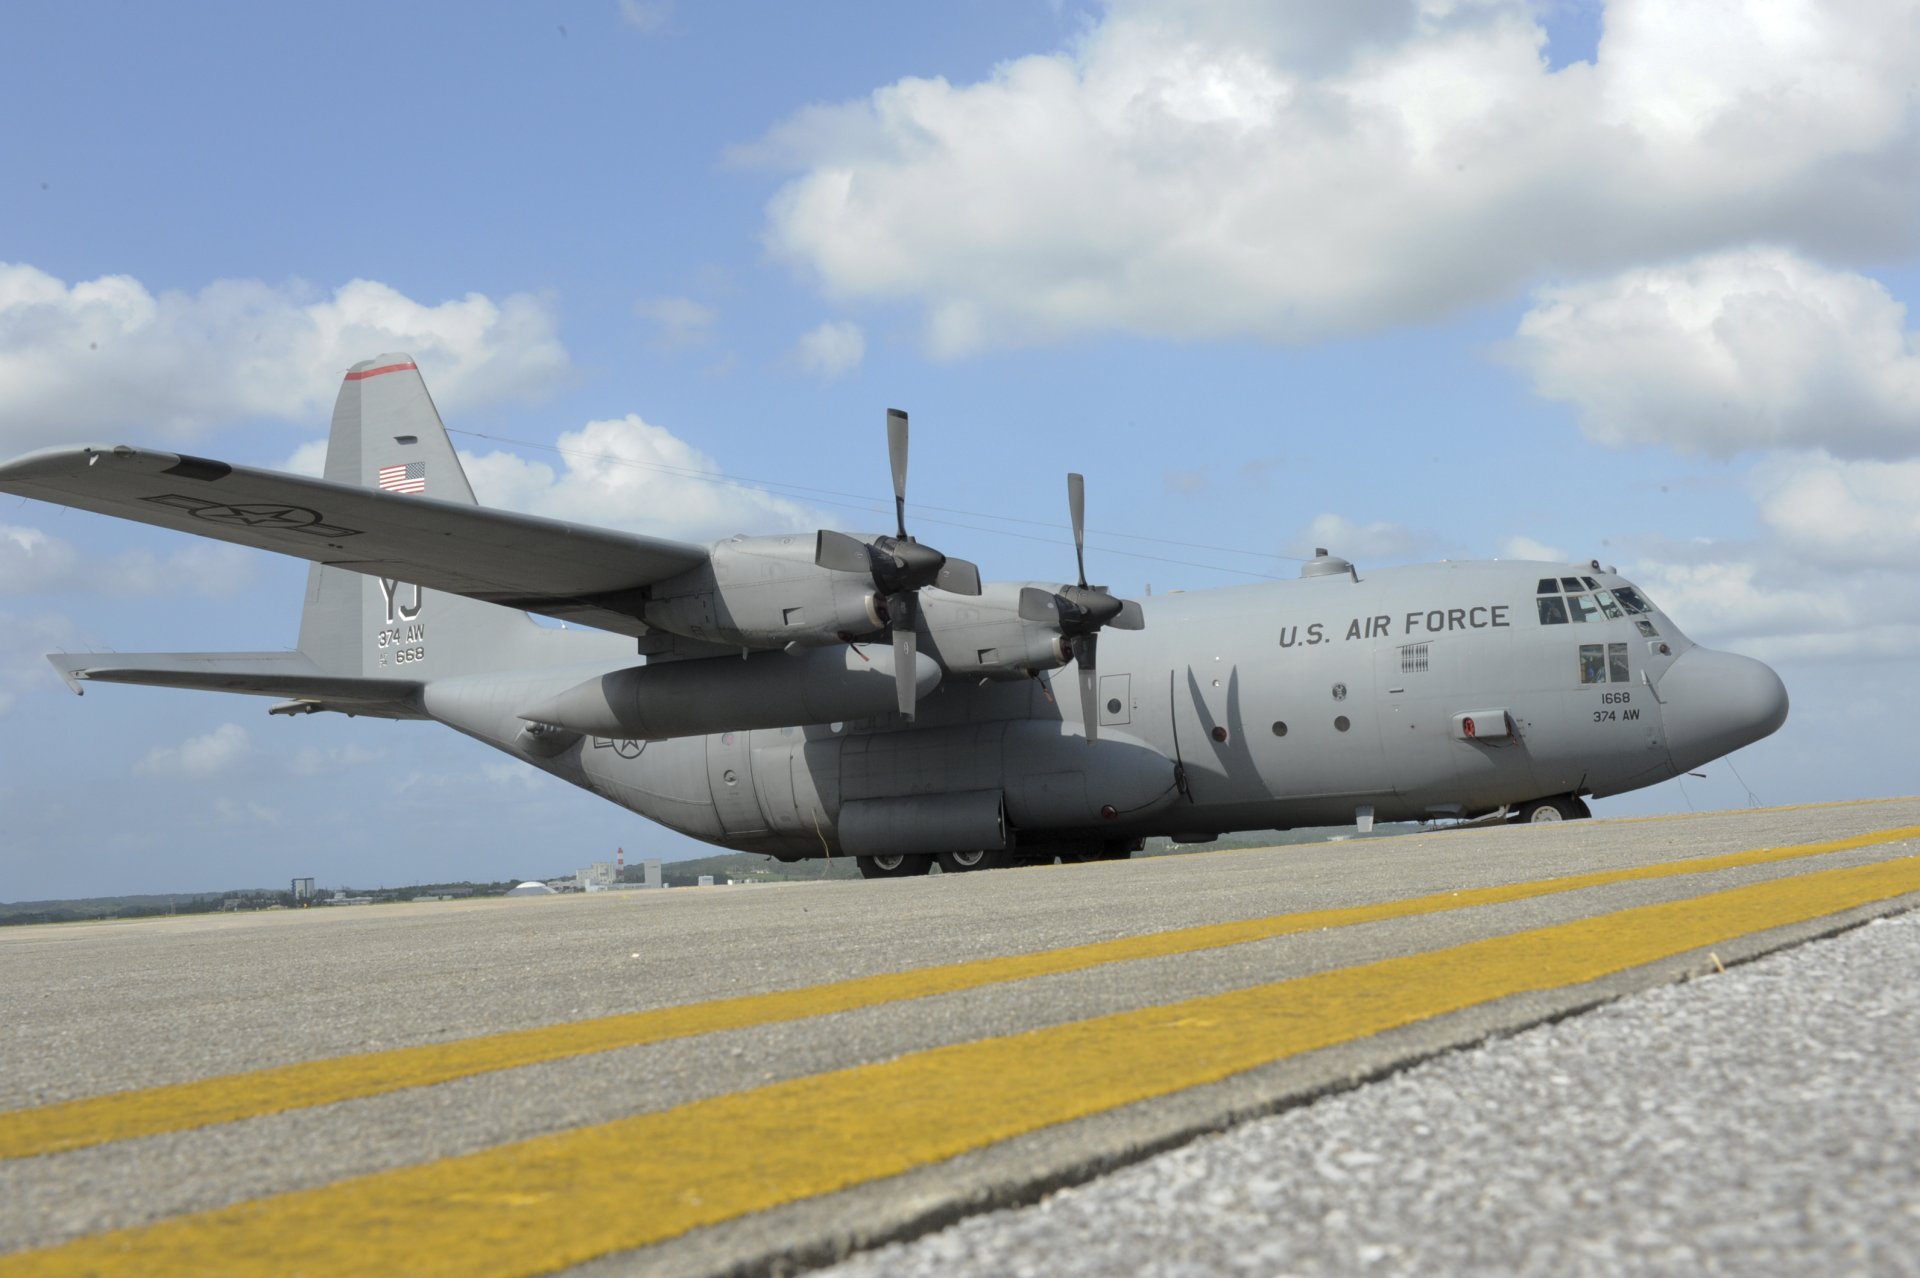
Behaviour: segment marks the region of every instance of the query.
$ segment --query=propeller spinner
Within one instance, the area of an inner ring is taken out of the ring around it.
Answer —
[[[1068,491],[1078,570],[1077,584],[1052,592],[1030,586],[1021,591],[1019,611],[1022,619],[1054,625],[1067,640],[1077,666],[1083,724],[1089,746],[1097,739],[1098,715],[1097,641],[1099,629],[1110,625],[1124,630],[1144,629],[1144,617],[1138,602],[1116,598],[1105,586],[1088,585],[1084,563],[1084,478],[1079,473],[1068,473]]]
[[[887,409],[888,443],[896,508],[897,536],[879,536],[869,543],[833,530],[818,531],[815,564],[829,570],[869,574],[882,603],[894,651],[899,710],[911,719],[918,695],[914,677],[917,642],[915,629],[921,588],[932,586],[957,594],[980,595],[979,569],[968,561],[951,558],[909,536],[905,524],[905,496],[908,456],[908,414],[900,409]]]

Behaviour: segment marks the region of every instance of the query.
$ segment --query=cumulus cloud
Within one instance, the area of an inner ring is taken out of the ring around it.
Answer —
[[[558,439],[564,470],[504,452],[460,455],[477,496],[483,504],[676,539],[705,541],[742,532],[769,533],[834,525],[832,518],[762,490],[711,478],[719,473],[719,464],[664,428],[630,414],[623,418],[588,422],[580,431],[563,433]]]
[[[32,527],[0,524],[0,594],[85,593],[127,597],[225,596],[236,592],[252,582],[255,570],[253,556],[239,547],[211,543],[189,543],[163,556],[143,548],[103,557],[82,556],[70,543]]]
[[[1776,455],[1755,466],[1746,477],[1761,520],[1761,535],[1747,542],[1699,542],[1659,547],[1643,556],[1629,570],[1691,635],[1762,656],[1825,659],[1908,657],[1920,646],[1920,509],[1912,495],[1920,490],[1920,462],[1849,461],[1814,452]]]
[[[1371,560],[1402,558],[1417,554],[1432,543],[1432,536],[1395,523],[1379,521],[1362,525],[1334,513],[1322,513],[1311,522],[1304,537],[1293,544],[1293,552],[1305,557],[1321,546],[1340,557],[1355,560],[1363,558]]]
[[[189,738],[174,746],[157,746],[135,765],[136,774],[150,777],[201,780],[213,778],[229,771],[245,759],[250,749],[250,735],[237,724],[227,723],[204,735]]]
[[[803,370],[830,380],[858,367],[865,354],[865,337],[860,327],[851,321],[825,322],[805,334],[797,342],[795,357]]]
[[[1567,562],[1569,558],[1565,551],[1524,535],[1516,535],[1505,539],[1499,543],[1499,557],[1503,559],[1555,562]]]
[[[322,748],[314,746],[305,747],[296,753],[288,765],[288,769],[294,776],[311,777],[334,775],[359,766],[380,761],[386,757],[384,751],[369,749],[350,743],[342,746]]]
[[[254,418],[324,419],[347,366],[376,353],[407,350],[427,368],[438,404],[449,411],[506,398],[528,398],[554,385],[570,368],[549,304],[533,295],[517,294],[496,301],[479,293],[429,306],[376,281],[354,280],[325,295],[303,284],[272,285],[256,280],[220,280],[194,292],[153,292],[124,274],[69,284],[28,265],[0,263],[0,448],[9,451],[84,438],[185,442],[215,425]]]
[[[1803,563],[1828,571],[1872,566],[1915,573],[1915,594],[1920,596],[1920,459],[1897,462],[1843,461],[1821,454],[1775,456],[1754,469],[1752,479],[1760,515],[1775,537]]]
[[[1920,344],[1906,324],[1905,308],[1880,283],[1858,274],[1827,269],[1780,248],[1754,247],[1627,271],[1607,279],[1540,290],[1506,350],[1528,372],[1539,395],[1575,405],[1586,434],[1610,445],[1653,444],[1723,457],[1752,449],[1817,447],[1851,457],[1894,457],[1920,452]]]
[[[1431,319],[1547,275],[1582,277],[1760,238],[1795,244],[1840,260],[1882,254],[1909,243],[1919,197],[1909,85],[1920,43],[1911,0],[1781,0],[1767,5],[1611,0],[1595,59],[1551,68],[1535,6],[1524,0],[1382,0],[1348,7],[1116,0],[1065,50],[1007,61],[978,83],[906,78],[852,102],[808,108],[781,124],[741,158],[799,171],[770,201],[764,237],[771,251],[836,298],[904,301],[924,308],[927,346],[942,356],[1099,330],[1188,338],[1249,336],[1290,342]]]

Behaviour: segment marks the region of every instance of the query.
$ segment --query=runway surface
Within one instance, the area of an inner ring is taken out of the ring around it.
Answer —
[[[1122,1185],[1109,1226],[1136,1200],[1109,1171],[1238,1123],[1389,1076],[1418,1061],[1920,904],[1920,799],[1446,833],[1287,848],[893,881],[677,890],[11,929],[0,932],[0,1273],[245,1272],[485,1274],[774,1271],[805,1267],[1072,1185]],[[1644,1042],[1604,1028],[1618,1007],[1549,1028],[1594,1026],[1633,1055],[1676,1040],[1710,1059],[1726,1025],[1691,1019]],[[1472,1138],[1524,1166],[1538,1127],[1482,1122]],[[1177,1229],[1140,1232],[1134,1259],[1180,1273]],[[1844,1044],[1855,992],[1835,985],[1826,1040]],[[1819,1073],[1776,1123],[1800,1124],[1824,1102]],[[1289,1182],[1229,1162],[1206,1183]],[[1860,1022],[1913,1023],[1912,1001],[1897,998]],[[1283,1213],[1293,1193],[1259,1189],[1247,1212]],[[1424,1066],[1498,1073],[1462,1052]],[[1387,1150],[1385,1129],[1353,1133],[1354,1151]],[[968,1226],[1020,1232],[1010,1215]]]

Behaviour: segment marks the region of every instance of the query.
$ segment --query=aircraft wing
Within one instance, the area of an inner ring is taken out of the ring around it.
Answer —
[[[48,449],[0,464],[0,491],[205,536],[626,634],[642,635],[640,588],[706,563],[704,547],[505,511],[382,491],[154,450],[98,446]]]

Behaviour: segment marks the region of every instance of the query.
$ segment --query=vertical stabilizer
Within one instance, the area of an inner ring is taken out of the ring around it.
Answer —
[[[580,632],[554,632],[535,623],[522,612],[418,587],[403,580],[316,564],[309,573],[298,647],[324,671],[335,675],[423,680],[506,668],[549,659],[558,639],[584,640]],[[333,414],[323,477],[330,481],[392,492],[398,496],[476,505],[475,497],[417,367],[409,355],[393,353],[357,363],[346,373]]]

